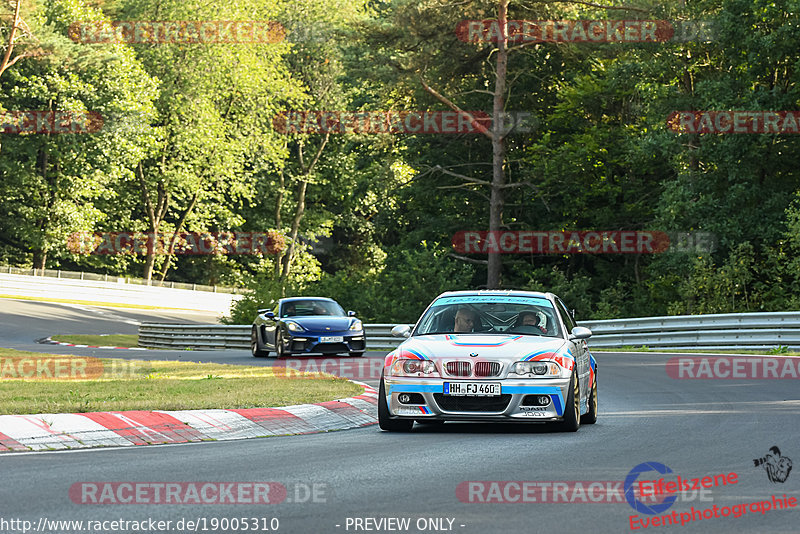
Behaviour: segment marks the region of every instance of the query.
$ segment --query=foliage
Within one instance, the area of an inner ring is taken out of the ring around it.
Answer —
[[[0,109],[98,110],[112,119],[98,135],[0,135],[0,261],[134,275],[151,268],[180,281],[229,284],[251,289],[232,311],[230,321],[249,324],[258,308],[283,295],[329,295],[370,322],[414,321],[430,300],[444,290],[482,287],[487,278],[486,255],[453,255],[450,238],[460,230],[486,230],[490,190],[477,181],[491,179],[492,145],[488,139],[475,135],[281,134],[270,125],[275,112],[290,109],[350,110],[446,110],[446,106],[423,87],[422,80],[466,110],[489,110],[495,72],[494,44],[461,42],[453,30],[458,22],[496,17],[497,1],[327,0],[218,2],[122,0],[95,5],[83,0],[51,0],[27,3],[24,14],[47,56],[26,57],[0,76]],[[501,287],[553,291],[578,311],[578,319],[800,309],[800,182],[796,154],[800,152],[800,135],[675,134],[666,127],[669,113],[682,110],[795,110],[800,99],[800,13],[794,0],[705,0],[665,4],[647,0],[635,4],[646,12],[620,12],[584,3],[511,1],[511,19],[659,19],[709,21],[712,38],[654,43],[540,43],[518,48],[509,55],[506,109],[533,113],[537,128],[507,137],[504,173],[508,179],[501,225],[506,231],[650,230],[711,233],[717,238],[716,250],[640,255],[606,254],[503,255]],[[63,245],[74,231],[146,230],[153,225],[164,231],[280,231],[297,245],[286,271],[276,256],[139,257],[131,256],[75,256]],[[290,31],[286,42],[267,45],[79,45],[66,38],[71,21],[111,19],[279,19]],[[166,201],[160,218],[153,220],[143,193]],[[319,161],[309,170],[308,160],[321,146]]]

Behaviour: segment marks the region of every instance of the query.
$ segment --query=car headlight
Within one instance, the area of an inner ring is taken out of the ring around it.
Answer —
[[[511,367],[511,373],[526,377],[557,377],[561,375],[561,367],[554,362],[534,361],[523,361],[517,362]]]
[[[289,331],[296,332],[300,332],[306,329],[303,328],[303,327],[296,323],[294,322],[288,321],[287,320],[286,325]]]
[[[391,370],[393,376],[415,376],[426,375],[431,376],[437,374],[435,363],[430,360],[399,359],[393,363]]]
[[[363,330],[363,325],[361,320],[356,319],[351,325],[348,330]]]

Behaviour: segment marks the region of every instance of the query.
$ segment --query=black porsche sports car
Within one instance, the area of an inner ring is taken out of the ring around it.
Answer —
[[[353,311],[345,312],[341,306],[333,299],[322,297],[293,297],[280,299],[274,309],[261,309],[253,323],[251,334],[251,351],[254,356],[269,356],[272,351],[278,358],[295,354],[319,353],[324,354],[349,353],[350,356],[363,356],[366,340],[362,322]]]

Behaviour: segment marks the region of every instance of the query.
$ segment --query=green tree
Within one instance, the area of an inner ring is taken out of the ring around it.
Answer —
[[[61,257],[68,256],[66,244],[71,233],[92,228],[108,215],[94,205],[101,197],[114,197],[116,185],[139,160],[147,143],[146,134],[117,131],[112,128],[104,128],[95,133],[46,133],[5,135],[5,148],[0,157],[2,199],[0,241],[20,253],[16,261],[31,261],[35,268],[44,268],[50,251],[55,249]],[[71,2],[53,0],[43,5],[33,16],[38,27],[46,27],[51,34],[49,40],[55,44],[53,54],[18,64],[0,79],[3,90],[0,102],[6,110],[36,110],[55,113],[70,112],[77,121],[89,111],[102,117],[121,112],[148,112],[157,87],[128,50],[115,44],[113,56],[104,51],[88,50],[66,38],[70,22],[103,16],[95,9]]]

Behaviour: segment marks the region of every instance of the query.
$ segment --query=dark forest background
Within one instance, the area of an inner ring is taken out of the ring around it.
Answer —
[[[800,0],[575,1],[251,0],[197,2],[193,0],[20,0],[1,7],[0,111],[33,110],[95,111],[104,115],[104,128],[95,134],[0,134],[0,264],[85,271],[252,289],[231,320],[249,323],[255,309],[284,294],[329,295],[368,322],[413,321],[432,298],[444,290],[489,287],[553,291],[578,310],[578,319],[800,309],[800,136],[791,134],[677,134],[667,128],[667,116],[681,110],[799,110],[800,101]],[[273,128],[272,119],[280,110],[482,110],[490,114],[500,101],[504,110],[530,112],[536,127],[504,137],[502,147],[487,135],[283,134]],[[716,249],[645,255],[619,254],[503,255],[493,276],[485,255],[459,255],[450,244],[453,233],[488,228],[507,230],[650,230],[712,233]],[[454,31],[461,20],[499,19],[507,8],[507,19],[671,20],[683,32],[670,41],[651,43],[531,43],[464,42]],[[85,44],[69,39],[70,23],[103,20],[273,20],[282,22],[288,38],[275,44]],[[288,246],[281,253],[268,256],[78,255],[66,246],[74,232],[214,232],[231,230],[282,233]]]

